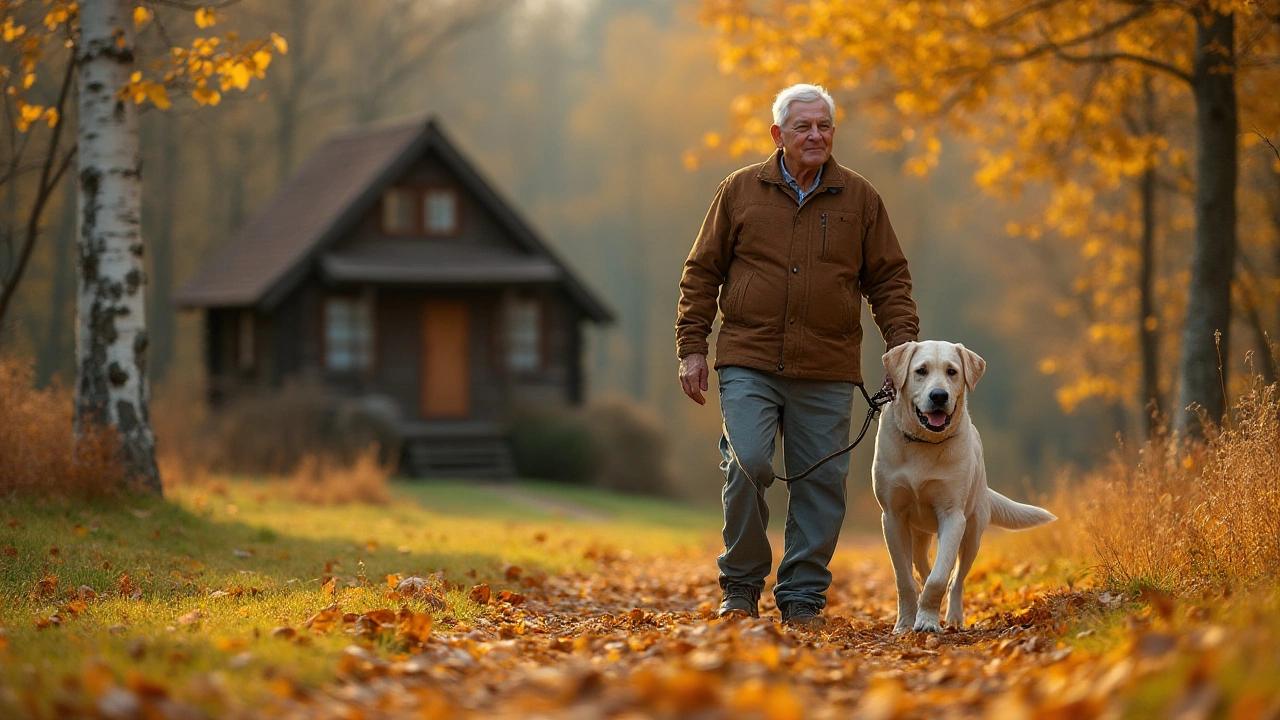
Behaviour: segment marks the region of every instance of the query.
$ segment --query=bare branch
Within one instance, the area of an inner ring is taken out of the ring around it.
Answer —
[[[1269,137],[1265,135],[1254,125],[1252,128],[1253,133],[1257,135],[1276,155],[1278,160],[1280,160],[1280,149],[1271,141]]]
[[[151,0],[151,4],[159,6],[163,6],[191,12],[202,9],[210,9],[219,10],[239,4],[240,0],[230,0],[195,2],[184,2],[181,0]]]
[[[1194,82],[1190,74],[1172,65],[1156,59],[1134,54],[1121,52],[1101,53],[1086,55],[1073,55],[1055,49],[1054,55],[1072,64],[1104,64],[1117,61],[1126,61],[1136,63],[1176,77],[1189,85]]]

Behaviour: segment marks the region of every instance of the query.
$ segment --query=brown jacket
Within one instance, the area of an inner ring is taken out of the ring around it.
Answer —
[[[866,297],[881,333],[890,348],[917,338],[919,322],[907,264],[879,195],[865,178],[829,159],[823,169],[821,185],[798,207],[795,193],[782,177],[779,150],[769,160],[734,172],[722,182],[684,267],[676,326],[677,356],[705,353],[718,302],[723,318],[717,342],[715,367],[742,366],[798,378],[861,382],[861,295]]]

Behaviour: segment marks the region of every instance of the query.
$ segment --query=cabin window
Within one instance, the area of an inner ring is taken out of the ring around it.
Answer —
[[[373,319],[372,303],[365,297],[334,297],[326,299],[325,310],[325,326],[324,330],[326,367],[333,372],[368,370],[372,365]]]
[[[382,198],[381,213],[381,222],[383,231],[389,234],[411,234],[416,230],[415,205],[415,192],[410,188],[394,187],[385,191]]]
[[[254,341],[255,337],[254,316],[253,312],[249,310],[243,310],[238,314],[237,325],[237,363],[240,371],[249,371],[254,367],[255,351]]]
[[[456,233],[458,221],[457,195],[453,190],[443,189],[429,189],[424,193],[423,202],[424,232],[429,235],[444,235]]]
[[[514,298],[507,304],[507,364],[510,370],[520,373],[527,373],[539,370],[542,364],[541,305],[536,298]]]

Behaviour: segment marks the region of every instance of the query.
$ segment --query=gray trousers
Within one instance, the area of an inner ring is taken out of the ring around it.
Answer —
[[[784,475],[795,475],[848,444],[855,383],[847,382],[793,379],[742,367],[724,367],[718,371],[720,402],[724,423],[720,446],[725,483],[723,493],[725,552],[718,558],[720,586],[740,585],[761,591],[772,564],[772,551],[766,532],[770,515],[764,492],[773,482],[774,437],[781,425],[784,449]],[[846,478],[850,460],[847,454],[829,462],[804,479],[790,484],[782,559],[773,593],[779,607],[799,601],[825,608],[825,593],[832,579],[827,566],[835,548],[846,510]]]

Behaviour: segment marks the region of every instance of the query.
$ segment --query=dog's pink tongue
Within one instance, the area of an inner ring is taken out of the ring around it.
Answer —
[[[931,426],[938,427],[942,426],[946,421],[946,413],[940,410],[936,410],[927,414],[927,417]]]

